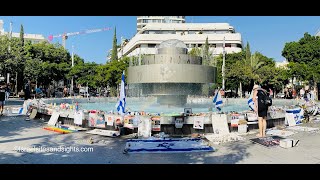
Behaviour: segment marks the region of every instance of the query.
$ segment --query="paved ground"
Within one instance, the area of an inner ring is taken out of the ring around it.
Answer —
[[[272,148],[266,148],[260,145],[254,144],[249,141],[254,135],[244,136],[246,141],[232,142],[213,146],[218,149],[216,152],[204,153],[186,153],[164,154],[122,154],[125,144],[126,138],[111,138],[95,135],[90,135],[83,132],[78,132],[70,134],[59,134],[49,131],[43,130],[42,127],[46,125],[40,120],[25,121],[25,116],[2,116],[0,120],[0,164],[54,164],[58,163],[67,164],[143,164],[236,164],[293,164],[320,164],[320,132],[309,133],[307,132],[300,132],[289,137],[295,139],[300,139],[298,146],[290,149],[284,149],[280,147]],[[79,152],[71,151],[70,153],[64,152],[36,152],[32,153],[26,152],[16,152],[15,148],[45,147],[54,148],[60,146],[77,148],[93,148],[93,152]],[[308,124],[308,126],[316,127],[320,127],[320,124]],[[92,136],[94,143],[90,145],[89,140]]]
[[[277,163],[286,164],[290,163],[315,164],[320,163],[320,133],[317,132],[313,133],[303,132],[290,136],[295,139],[300,139],[300,143],[297,147],[286,149],[280,147],[272,148],[268,148],[252,143],[248,140],[252,136],[245,136],[247,140],[243,141],[229,143],[213,146],[218,149],[216,152],[204,153],[187,153],[165,154],[122,154],[125,144],[125,138],[111,138],[94,135],[90,135],[80,132],[69,134],[59,134],[41,129],[45,124],[40,120],[25,121],[25,116],[10,117],[1,117],[0,122],[0,163],[11,164],[47,164],[64,163],[71,164],[75,163],[96,164],[142,164],[144,163],[157,164],[220,164],[224,163],[231,164],[237,163],[241,164],[262,163]],[[57,147],[61,146],[70,147],[92,147],[94,152],[77,152],[71,151],[70,153],[62,152],[52,152],[54,153],[38,152],[31,153],[25,152],[18,152],[13,149],[18,147],[27,148],[34,147]],[[94,144],[89,144],[89,137],[93,137]],[[320,124],[313,124],[314,127],[319,127]]]

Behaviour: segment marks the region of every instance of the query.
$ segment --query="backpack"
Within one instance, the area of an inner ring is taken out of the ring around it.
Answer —
[[[272,100],[265,91],[262,91],[263,93],[262,92],[263,96],[263,101],[264,105],[268,106],[272,106]]]

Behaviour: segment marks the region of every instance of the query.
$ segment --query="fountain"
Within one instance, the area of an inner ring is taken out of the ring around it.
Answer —
[[[158,53],[154,55],[146,55],[130,63],[128,70],[128,95],[132,97],[151,96],[157,97],[157,102],[161,105],[185,105],[187,102],[187,95],[201,95],[202,85],[209,83],[215,83],[216,75],[216,67],[203,65],[201,56],[187,55],[187,46],[182,41],[173,39],[162,42],[159,46],[157,50]]]

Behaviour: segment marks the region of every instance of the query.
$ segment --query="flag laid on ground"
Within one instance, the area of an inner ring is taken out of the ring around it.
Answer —
[[[253,96],[253,92],[251,92],[251,94],[248,100],[248,104],[252,111],[253,110],[254,112],[254,107]]]
[[[216,107],[218,111],[221,111],[221,107],[223,103],[219,89],[218,91],[217,89],[215,95],[213,99],[213,103],[215,104],[215,109]]]
[[[124,70],[122,76],[121,80],[120,95],[119,101],[118,102],[116,106],[117,108],[118,113],[120,113],[122,115],[126,114],[125,113],[125,107],[126,103],[125,98],[126,97],[125,92],[125,77]]]

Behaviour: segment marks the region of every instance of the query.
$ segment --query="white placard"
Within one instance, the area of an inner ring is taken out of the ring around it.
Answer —
[[[48,125],[53,126],[55,126],[57,122],[60,115],[60,113],[58,112],[53,112],[53,114],[52,114],[48,123]]]
[[[230,133],[227,120],[227,115],[225,114],[219,114],[215,115],[212,115],[212,120],[213,132],[216,134],[228,134]]]
[[[194,119],[193,128],[196,129],[204,129],[204,116],[197,116],[193,117]]]
[[[295,116],[297,115],[290,113],[286,113],[285,116],[285,120],[288,124],[290,126],[295,126],[296,125]]]
[[[83,111],[75,111],[74,114],[74,124],[81,125],[82,125],[83,115]]]
[[[140,119],[138,126],[138,137],[140,137],[149,138],[151,135],[151,121],[149,117],[147,117],[141,116]]]

